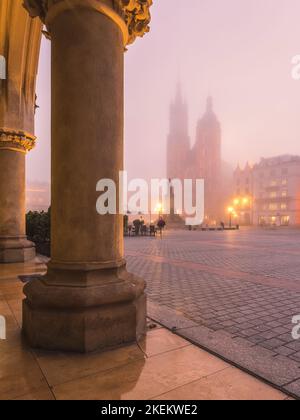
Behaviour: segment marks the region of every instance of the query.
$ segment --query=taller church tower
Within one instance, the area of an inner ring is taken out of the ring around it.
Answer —
[[[185,170],[190,148],[190,140],[188,134],[188,110],[187,105],[183,99],[180,84],[178,85],[176,96],[170,107],[170,126],[167,147],[167,177],[170,179],[177,179],[175,178],[184,179],[185,177]]]

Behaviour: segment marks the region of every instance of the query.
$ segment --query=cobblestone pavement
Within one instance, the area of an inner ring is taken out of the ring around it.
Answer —
[[[125,245],[129,270],[143,277],[147,282],[149,300],[154,303],[175,310],[198,325],[206,327],[215,332],[226,332],[233,338],[241,338],[253,353],[257,349],[267,349],[273,358],[296,363],[300,368],[300,340],[296,341],[292,338],[292,317],[300,313],[300,230],[267,230],[243,229],[238,232],[194,232],[182,231],[166,232],[163,240],[146,238],[126,238]],[[298,377],[292,377],[292,390],[296,395],[300,394],[300,372]]]

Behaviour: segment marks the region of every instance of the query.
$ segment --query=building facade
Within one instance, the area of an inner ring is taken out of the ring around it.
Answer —
[[[248,162],[243,170],[238,166],[235,171],[233,179],[234,191],[233,196],[232,207],[234,210],[233,218],[236,223],[247,226],[253,224],[253,206],[254,202],[253,183],[253,168]]]
[[[255,198],[254,209],[254,221],[261,225],[269,224],[284,225],[296,225],[300,224],[300,156],[295,156],[286,155],[268,159],[262,159],[259,164],[255,165],[253,177],[253,189]]]
[[[276,157],[263,159],[252,167],[248,163],[243,170],[238,167],[234,174],[234,186],[235,190],[234,194],[233,203],[237,219],[239,220],[240,224],[251,224],[265,226],[275,225],[282,226],[296,225],[300,224],[300,156],[283,155]]]

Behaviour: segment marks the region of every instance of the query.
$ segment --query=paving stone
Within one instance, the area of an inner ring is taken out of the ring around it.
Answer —
[[[299,398],[300,394],[300,379],[298,380],[293,382],[288,385],[283,387],[283,389],[287,392],[294,394],[295,396]]]
[[[295,354],[294,351],[294,350],[287,348],[289,347],[287,347],[283,346],[279,347],[273,350],[277,353],[283,356],[289,356],[293,354]]]
[[[284,344],[281,340],[275,339],[271,339],[260,343],[261,346],[268,349],[275,349],[283,345]]]

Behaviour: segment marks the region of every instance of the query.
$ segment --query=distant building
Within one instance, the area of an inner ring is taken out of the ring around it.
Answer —
[[[300,156],[283,155],[276,157],[263,159],[257,164],[252,167],[247,164],[244,170],[238,167],[234,173],[234,180],[235,196],[233,202],[237,217],[241,224],[270,225],[284,226],[300,224]]]
[[[188,112],[187,105],[182,96],[181,90],[179,85],[175,99],[171,105],[170,112],[170,129],[168,138],[167,161],[167,176],[171,179],[177,178],[182,179],[204,179],[205,183],[205,223],[210,224],[220,223],[224,216],[225,201],[225,197],[228,197],[228,186],[230,186],[232,175],[232,169],[222,161],[221,150],[221,126],[213,109],[213,103],[212,98],[208,97],[205,114],[199,119],[197,126],[195,145],[191,147],[188,131]]]
[[[26,193],[26,211],[47,211],[50,206],[51,195],[50,190],[50,184],[46,183],[31,182],[27,184]]]
[[[254,201],[253,182],[253,167],[247,163],[244,169],[241,169],[239,165],[238,166],[234,173],[233,179],[234,191],[234,198],[232,204],[235,212],[234,216],[235,222],[241,225],[252,225],[254,221],[253,218],[253,205]]]

